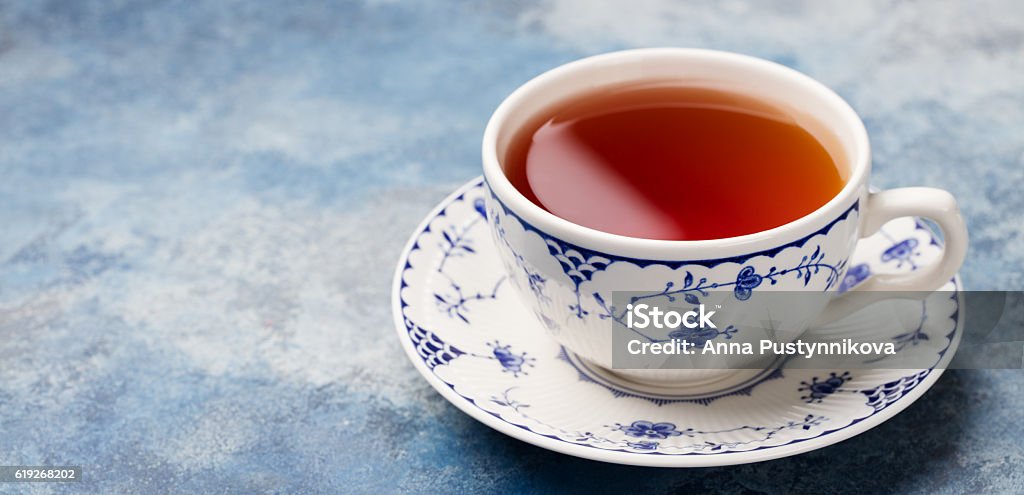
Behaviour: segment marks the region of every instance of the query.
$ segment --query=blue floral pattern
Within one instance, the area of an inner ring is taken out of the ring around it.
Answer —
[[[842,390],[841,388],[846,382],[852,378],[848,371],[841,374],[832,371],[827,378],[820,381],[817,376],[813,377],[811,382],[802,381],[801,386],[797,391],[807,391],[807,395],[801,397],[801,399],[808,403],[819,403],[827,397],[837,392]]]
[[[756,274],[754,266],[744,266],[739,272],[735,282],[734,295],[737,300],[746,300],[750,298],[752,294],[752,290],[760,286],[763,280],[763,276]]]
[[[677,339],[685,341],[699,347],[703,346],[709,341],[721,336],[725,339],[731,339],[734,334],[738,331],[732,324],[721,330],[714,328],[707,327],[703,328],[699,327],[695,328],[679,328],[667,334],[670,339]]]
[[[641,437],[653,439],[666,439],[670,437],[683,435],[685,432],[676,431],[676,427],[673,423],[665,422],[654,423],[650,421],[643,420],[633,421],[630,425],[616,425],[616,429],[623,432],[627,435],[633,437]],[[693,436],[688,433],[693,430],[688,428],[687,432],[688,436]]]
[[[699,304],[701,296],[707,296],[709,291],[732,287],[734,297],[739,301],[749,300],[754,290],[766,280],[774,286],[783,275],[793,274],[807,287],[813,276],[823,271],[826,276],[824,291],[831,289],[837,282],[846,265],[846,259],[832,264],[823,261],[825,255],[819,245],[811,255],[803,257],[797,265],[781,270],[774,266],[770,267],[766,273],[758,274],[755,267],[748,265],[741,268],[734,281],[724,282],[709,282],[705,276],[696,281],[691,272],[686,271],[681,286],[677,287],[675,282],[668,282],[663,290],[634,298],[633,303],[649,298],[664,297],[670,302],[675,301],[675,296],[680,296],[689,304]],[[578,318],[582,319],[590,313],[582,307],[581,285],[590,280],[594,274],[608,267],[612,262],[607,258],[596,255],[586,259],[576,251],[572,251],[572,256],[555,255],[574,284],[576,303],[570,307]],[[592,294],[599,306],[607,311],[598,315],[606,319],[614,314],[614,310],[605,306],[604,297],[596,292]],[[557,244],[551,240],[547,240],[549,247]],[[558,252],[552,247],[552,253]],[[573,269],[564,268],[571,265]]]
[[[899,352],[908,346],[915,346],[924,341],[930,340],[929,336],[924,330],[927,319],[926,305],[922,305],[921,313],[918,325],[912,330],[895,335],[890,339],[893,341],[896,352]],[[886,356],[879,356],[879,357],[863,361],[866,363],[878,362],[884,360]]]
[[[500,217],[493,211],[491,215],[494,219],[497,236],[497,240],[503,244],[513,253],[513,257],[515,261],[516,268],[522,272],[526,278],[528,288],[537,300],[546,305],[550,302],[550,298],[546,293],[547,278],[529,266],[522,255],[514,252],[506,237],[504,226],[500,222]]]
[[[849,421],[828,430],[816,430],[831,419],[819,414],[809,414],[801,420],[790,420],[774,424],[742,425],[714,431],[704,431],[691,427],[679,428],[677,423],[642,419],[591,430],[568,430],[533,416],[531,405],[509,396],[514,387],[492,397],[490,404],[516,413],[515,417],[488,411],[494,416],[522,429],[543,428],[550,438],[583,446],[634,453],[687,454],[710,455],[779,447],[849,428]],[[469,326],[474,305],[488,305],[503,297],[500,280],[488,287],[470,290],[447,274],[449,265],[459,266],[466,262],[456,260],[474,258],[485,247],[475,242],[482,230],[478,219],[459,224],[455,218],[448,222],[443,210],[435,228],[428,227],[417,235],[410,252],[434,248],[421,242],[428,238],[438,242],[436,264],[428,268],[454,284],[436,291],[434,300],[441,314],[461,324],[468,332],[477,330]],[[458,347],[449,344],[436,333],[416,323],[421,316],[410,316],[410,304],[405,293],[410,290],[406,275],[415,269],[410,258],[403,258],[396,302],[402,308],[400,322],[408,336],[407,346],[435,377],[448,376],[433,370],[452,366],[454,361],[469,358],[490,360],[511,380],[517,380],[538,365],[537,357],[514,345],[492,341],[487,348],[471,352],[460,337]],[[798,396],[806,403],[819,403],[839,393],[861,394],[876,414],[899,402],[933,376],[932,370],[923,370],[880,385],[852,387],[850,373],[836,371],[823,378],[813,377],[800,383]],[[846,262],[822,263],[824,256],[817,247],[815,252],[790,267],[763,271],[742,266],[734,280],[719,282],[719,286],[728,286],[737,299],[782,276],[792,274],[805,281],[820,273],[827,274],[828,284],[835,284]],[[698,288],[706,290],[715,283],[681,269],[680,280],[651,296],[679,297],[688,302],[698,301],[704,295]],[[914,259],[920,255],[921,241],[907,242],[892,242],[891,248],[874,259],[883,262],[916,266]],[[566,255],[577,272],[582,287],[607,266],[590,252]],[[476,194],[483,190],[479,182],[472,188],[451,200],[449,206],[466,202],[479,219],[485,216],[484,200]],[[846,289],[867,278],[871,272],[871,264],[861,263],[853,266],[840,282]],[[930,341],[922,327],[891,337],[895,342],[910,346]],[[769,444],[784,431],[819,431],[808,437],[783,437]],[[686,336],[694,339],[729,338],[729,333],[707,334],[695,332]],[[611,390],[615,397],[644,397],[640,393]],[[464,395],[448,382],[456,393],[479,407],[482,401]],[[659,407],[677,400],[651,399]],[[946,337],[947,348],[957,331],[956,326]],[[542,277],[535,282],[542,288],[547,281]],[[549,329],[557,328],[557,322],[550,321]],[[608,311],[598,311],[599,316],[608,317]],[[950,301],[959,304],[955,292]],[[744,432],[742,440],[736,440],[738,432]],[[471,225],[458,230],[452,225]],[[695,437],[693,443],[680,440]],[[956,311],[950,318],[958,322]],[[434,282],[432,287],[445,287]]]
[[[653,451],[657,449],[661,445],[657,442],[649,441],[641,441],[637,442],[626,442],[626,446],[630,448],[642,451]]]
[[[480,220],[486,219],[485,204],[483,198],[477,198],[474,202],[474,208],[480,216],[475,217],[467,224],[461,228],[455,226],[451,226],[442,231],[443,242],[440,245],[442,252],[442,257],[436,269],[439,273],[443,273],[445,265],[449,258],[458,257],[469,254],[475,254],[476,251],[467,235]]]
[[[840,293],[845,292],[867,279],[871,274],[870,264],[864,263],[860,263],[848,269],[838,289],[837,289]]]
[[[527,352],[516,353],[512,351],[510,345],[502,345],[497,340],[489,345],[492,349],[493,357],[503,366],[503,371],[508,372],[517,377],[521,374],[527,374],[523,367],[534,367],[535,358],[527,356]]]
[[[540,237],[570,283],[574,302],[567,307],[578,320],[586,319],[593,309],[585,307],[584,296],[588,294],[584,286],[593,280],[595,275],[618,263],[630,263],[640,266],[659,264],[674,269],[688,266],[712,266],[726,262],[742,263],[758,256],[773,256],[788,247],[802,246],[816,235],[829,232],[832,227],[859,212],[859,203],[855,203],[846,211],[826,226],[802,239],[771,250],[729,259],[687,261],[683,262],[659,262],[618,257],[585,249],[553,237],[531,225],[514,213],[488,189],[489,196],[495,207],[490,210],[488,217],[493,224],[499,241],[510,253],[520,268],[530,274],[530,270],[525,260],[509,242],[503,223],[505,218],[514,219],[526,230],[534,233]],[[777,284],[782,276],[793,274],[806,288],[817,275],[825,276],[821,290],[828,291],[835,287],[846,267],[846,260],[825,261],[826,255],[819,244],[813,251],[791,266],[783,268],[771,266],[762,274],[752,265],[743,265],[732,280],[710,281],[705,277],[696,280],[690,270],[685,272],[685,276],[680,285],[670,281],[664,290],[645,297],[680,297],[691,304],[699,304],[701,296],[707,296],[709,290],[731,288],[736,299],[742,301],[749,299],[755,290],[766,281],[773,285]],[[615,315],[603,302],[609,299],[598,292],[589,292],[603,312],[598,314],[602,319]],[[528,277],[530,289],[543,304],[550,300],[534,287],[534,281]]]
[[[921,371],[884,384],[877,387],[859,391],[867,397],[867,405],[873,407],[876,413],[883,410],[899,400],[914,389],[929,375],[932,370],[921,370]]]
[[[753,293],[753,289],[757,288],[766,280],[775,285],[779,278],[790,273],[794,274],[807,286],[814,275],[824,270],[827,275],[826,283],[823,290],[827,291],[833,287],[846,265],[846,260],[842,260],[834,265],[822,262],[824,255],[819,247],[809,256],[804,256],[798,264],[790,268],[780,270],[772,265],[764,275],[758,274],[753,266],[743,266],[734,281],[722,283],[710,283],[705,276],[696,281],[691,272],[685,272],[681,285],[677,287],[675,282],[668,282],[663,290],[630,298],[633,303],[652,298],[664,298],[669,302],[675,302],[677,297],[682,297],[687,303],[695,305],[700,304],[700,298],[708,296],[712,290],[732,287],[734,296],[739,301],[749,300]],[[598,314],[601,319],[611,318],[620,322],[625,314],[624,310],[617,313],[615,306],[609,305],[600,293],[596,292],[592,294],[599,308],[604,311]],[[582,309],[580,300],[579,283],[576,287],[577,304],[572,307],[580,319],[590,313]]]
[[[607,268],[613,262],[604,256],[596,255],[586,256],[577,250],[565,247],[563,243],[557,242],[549,237],[546,241],[550,253],[560,264],[564,272],[574,283],[574,291],[576,298],[576,304],[568,306],[570,310],[574,312],[577,318],[583,319],[589,312],[582,308],[580,285],[591,280],[594,274]]]
[[[918,247],[919,241],[914,238],[908,238],[893,245],[884,251],[881,256],[881,261],[886,262],[896,261],[896,268],[902,267],[904,263],[908,263],[911,267],[917,269],[913,257],[920,254],[914,250]]]
[[[431,332],[416,325],[410,320],[406,319],[405,324],[411,342],[412,342],[417,353],[428,367],[430,369],[447,364],[458,357],[467,354],[457,348],[448,344]]]
[[[477,292],[473,294],[465,294],[461,286],[452,281],[450,284],[451,291],[448,293],[434,293],[435,300],[440,310],[452,318],[456,318],[467,324],[470,323],[468,316],[469,309],[468,304],[474,301],[492,300],[496,298],[498,291],[506,277],[500,277],[489,293]]]
[[[820,426],[830,420],[822,415],[808,414],[801,420],[790,420],[774,425],[744,425],[726,429],[705,431],[688,428],[679,431],[674,423],[643,420],[636,420],[627,425],[618,423],[606,426],[606,434],[601,434],[590,431],[572,431],[563,429],[532,416],[525,410],[532,407],[510,396],[517,387],[510,387],[501,394],[490,397],[491,403],[504,407],[533,422],[572,438],[575,442],[600,448],[620,448],[629,451],[670,451],[676,453],[706,453],[727,452],[731,450],[765,442],[786,431],[797,430],[807,431]],[[716,437],[723,436],[729,437],[738,432],[756,433],[755,437],[749,440],[714,441]],[[668,440],[674,437],[691,438],[700,437],[700,441],[678,445],[666,445],[656,440]],[[611,435],[617,432],[625,435],[626,439],[616,439]]]

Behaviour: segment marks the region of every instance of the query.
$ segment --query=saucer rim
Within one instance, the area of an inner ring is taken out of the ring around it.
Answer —
[[[435,375],[419,355],[407,334],[402,296],[405,271],[412,266],[407,262],[421,235],[437,217],[442,215],[450,205],[471,190],[483,184],[484,176],[478,176],[463,184],[437,203],[415,228],[401,251],[394,274],[391,288],[393,321],[403,350],[416,369],[439,394],[464,413],[497,431],[518,440],[556,452],[586,459],[617,464],[652,467],[711,467],[755,463],[797,455],[833,445],[868,431],[898,414],[915,402],[932,387],[945,370],[944,366],[951,360],[961,339],[962,333],[957,331],[949,345],[955,351],[944,353],[940,360],[930,369],[928,375],[911,390],[881,411],[842,427],[824,432],[818,436],[766,449],[705,455],[654,455],[616,450],[605,450],[561,441],[505,421],[477,406],[475,400],[456,393],[453,384],[448,384]],[[959,309],[955,328],[962,328],[964,320],[963,301],[958,301]],[[963,290],[959,273],[952,278],[959,292]]]

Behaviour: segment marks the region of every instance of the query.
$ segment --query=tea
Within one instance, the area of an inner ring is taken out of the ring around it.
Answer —
[[[521,128],[507,147],[503,169],[514,186],[530,200],[555,215],[590,228],[631,237],[670,240],[700,240],[733,237],[774,228],[807,215],[832,199],[845,185],[837,163],[821,143],[784,111],[742,95],[709,88],[654,85],[625,87],[582,96],[555,107]]]

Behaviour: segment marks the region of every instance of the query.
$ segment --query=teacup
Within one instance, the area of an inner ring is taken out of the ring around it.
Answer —
[[[814,323],[837,319],[896,291],[934,291],[953,277],[965,258],[968,235],[954,197],[944,190],[919,187],[893,189],[875,193],[868,190],[871,165],[868,135],[860,118],[840,96],[808,76],[778,64],[749,56],[701,49],[661,48],[622,51],[582,59],[551,70],[520,86],[500,104],[487,125],[483,140],[483,171],[488,192],[487,213],[489,226],[508,275],[525,302],[554,339],[581,359],[606,370],[612,368],[612,327],[607,320],[614,291],[650,290],[701,280],[731,290],[735,301],[745,301],[758,291],[817,291],[831,296],[787,312],[786,318],[806,328]],[[503,173],[502,159],[515,132],[539,113],[557,103],[603,88],[632,84],[692,84],[726,88],[786,110],[834,156],[847,179],[844,187],[830,202],[809,214],[782,226],[739,237],[693,241],[652,240],[619,236],[578,225],[545,211],[520,193]],[[906,274],[873,276],[843,295],[836,292],[846,273],[847,262],[859,239],[875,233],[886,221],[903,216],[929,217],[942,231],[945,241],[943,256],[935,263]],[[615,370],[616,374],[638,382],[662,385],[697,384],[721,379],[724,370],[647,370]],[[810,262],[815,270],[806,277],[778,276],[780,269],[796,269]]]

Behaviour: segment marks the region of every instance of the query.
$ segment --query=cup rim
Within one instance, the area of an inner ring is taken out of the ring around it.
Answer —
[[[665,258],[677,257],[683,251],[744,247],[778,240],[790,231],[809,232],[823,222],[828,213],[850,203],[860,192],[870,169],[870,145],[863,121],[845,100],[828,87],[807,75],[777,63],[756,57],[725,51],[691,48],[663,47],[634,49],[611,52],[579,59],[548,70],[520,86],[505,98],[490,117],[484,132],[482,144],[483,171],[486,182],[496,196],[513,212],[527,222],[556,237],[570,237],[582,245],[605,251],[625,253],[656,253]],[[844,126],[852,132],[853,146],[848,179],[838,194],[814,211],[788,223],[769,229],[739,236],[700,240],[667,240],[632,237],[602,231],[574,223],[551,213],[531,201],[515,188],[502,170],[497,151],[497,141],[510,114],[536,92],[570,74],[598,64],[612,64],[636,58],[653,56],[683,58],[697,61],[714,59],[750,66],[755,69],[773,72],[791,80],[805,90],[814,92],[838,111]]]

